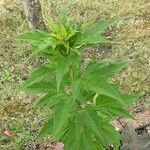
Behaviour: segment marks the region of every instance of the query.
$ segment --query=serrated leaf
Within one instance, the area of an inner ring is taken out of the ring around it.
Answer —
[[[115,107],[110,107],[109,105],[107,109],[107,107],[100,106],[96,108],[98,109],[97,110],[104,115],[105,115],[112,118],[112,119],[116,117],[120,117],[133,118],[130,114],[131,113],[128,113],[125,109],[117,107],[113,106]]]
[[[87,67],[84,74],[82,75],[86,76],[90,74],[97,74],[97,76],[102,76],[106,78],[110,77],[108,76],[112,76],[112,75],[117,73],[127,66],[129,63],[130,62],[124,62],[114,63],[98,62],[90,62]]]
[[[42,82],[37,82],[31,85],[27,86],[24,90],[25,92],[32,93],[45,93],[56,92],[56,87],[52,82],[48,82],[40,81]]]
[[[103,121],[101,123],[102,127],[102,131],[103,133],[102,134],[105,141],[105,145],[108,146],[112,145],[111,144],[115,146],[115,150],[118,150],[120,141],[120,134],[116,131],[114,127],[108,123],[107,123]]]
[[[23,41],[29,42],[29,43],[33,44],[37,42],[39,42],[49,36],[49,34],[43,31],[42,31],[36,30],[38,31],[29,32],[19,35],[16,39]]]
[[[93,146],[92,145],[91,146],[89,142],[87,145],[87,140],[84,138],[86,138],[84,132],[84,128],[81,127],[78,131],[78,135],[76,135],[76,130],[73,128],[71,128],[67,136],[67,139],[65,141],[65,145],[64,149],[66,150],[70,150],[71,147],[71,150],[76,150],[81,149],[92,150],[89,148]]]
[[[51,134],[53,126],[53,118],[51,117],[43,126],[38,135],[38,138],[41,138],[49,134]]]
[[[52,20],[48,20],[47,22],[48,26],[52,32],[56,33],[58,33],[60,29],[59,28],[59,24],[56,23]],[[53,34],[54,33],[52,33],[52,34]]]
[[[94,21],[90,21],[86,22],[83,22],[81,25],[81,29],[86,30],[87,29],[94,24]]]
[[[91,91],[83,90],[82,88],[82,94],[80,96],[82,97],[80,98],[82,102],[86,102],[92,100],[93,100],[93,98],[95,94],[95,92]]]
[[[52,19],[51,21],[48,21],[48,26],[50,29],[51,31],[52,29],[52,34],[51,32],[50,36],[56,38],[57,40],[61,40],[58,42],[61,42],[62,38],[63,40],[65,36],[66,37],[68,33],[64,25],[62,24],[55,23]]]
[[[56,62],[57,62],[56,67],[56,76],[57,88],[57,92],[59,92],[60,86],[63,79],[63,77],[68,71],[71,64],[70,65],[70,61],[68,61],[68,59],[64,57],[61,57],[57,59]]]
[[[129,63],[130,62],[118,62],[120,63],[115,63],[107,64],[107,65],[100,68],[99,72],[101,76],[105,76],[106,78],[112,75],[117,73],[127,66]]]
[[[83,110],[81,110],[77,113],[76,113],[74,121],[75,127],[75,131],[76,137],[77,139],[80,135],[79,134],[80,132],[79,131],[83,129],[83,125],[84,126],[86,121],[85,116],[85,111]]]
[[[37,69],[33,72],[31,74],[29,78],[17,89],[22,90],[23,90],[28,86],[32,85],[34,83],[39,82],[49,76],[51,76],[53,69],[52,67],[42,66],[41,67]]]
[[[53,51],[55,48],[57,44],[57,40],[51,37],[47,37],[49,38],[45,38],[42,42],[41,41],[31,54],[29,58],[29,59],[34,56],[40,53],[41,52],[46,52],[44,50],[48,48],[50,48],[49,51]]]
[[[103,145],[102,147],[101,143],[96,143],[95,139],[92,132],[86,127],[84,129],[84,134],[83,132],[84,136],[83,134],[84,138],[84,140],[86,147],[87,145],[86,149],[89,150],[104,150]]]
[[[119,89],[120,85],[118,84],[112,84],[114,90],[118,92],[119,93],[120,93],[120,97],[121,96],[123,101],[127,104],[124,106],[128,108],[130,106],[142,96],[142,94],[136,95],[127,94],[127,93],[122,94],[119,92]]]
[[[101,139],[102,143],[104,142],[101,134],[102,130],[101,132],[101,125],[97,117],[97,114],[95,110],[94,112],[94,109],[90,107],[87,107],[85,111],[85,116],[83,116],[87,119],[86,120],[87,127],[91,129],[91,131],[92,131]]]
[[[83,35],[81,40],[80,38],[78,39],[77,40],[75,44],[80,45],[94,44],[101,44],[110,43],[114,43],[98,35],[93,36],[89,36],[89,37],[85,35],[84,37]]]
[[[70,127],[66,125],[68,124],[65,125],[64,124],[64,128],[61,130],[62,131],[58,133],[60,134],[57,134],[56,138],[61,141],[64,142],[68,136],[69,129]]]
[[[101,20],[90,26],[84,34],[86,34],[93,35],[102,33],[109,27],[115,24],[120,20],[115,18],[114,18],[112,19],[108,19],[101,21]]]
[[[78,98],[80,94],[80,88],[81,90],[80,84],[80,80],[75,80],[77,81],[73,81],[72,86],[73,99],[75,100],[78,99]]]
[[[94,147],[93,139],[90,138],[92,137],[88,137],[85,131],[86,127],[85,125],[80,132],[82,132],[80,134],[80,138],[77,139],[76,142],[77,140],[78,149],[95,150]],[[89,136],[91,136],[90,134]]]
[[[71,147],[72,149],[73,150],[77,150],[75,149],[76,145],[76,135],[74,127],[72,127],[68,132],[66,139],[64,142],[65,146],[64,144],[64,149],[66,150],[70,150]]]
[[[100,33],[102,33],[106,30],[105,29],[112,25],[116,24],[118,21],[118,19],[109,19],[107,20],[97,22],[93,25],[90,27],[85,31],[78,36],[78,38],[76,42],[76,44],[84,45],[85,44],[94,44],[105,43],[109,42],[107,43],[111,42],[105,39],[101,36],[100,37]]]
[[[131,106],[135,101],[139,100],[139,98],[141,95],[138,96],[126,94],[123,94],[121,95],[123,99],[126,104],[127,107]]]
[[[59,93],[56,94],[51,97],[51,101],[49,101],[47,106],[50,108],[56,105],[60,102],[66,101],[67,98],[68,100],[68,96],[67,95],[63,93],[61,93],[57,94]]]
[[[75,133],[76,137],[75,142],[76,140],[76,145],[78,145],[78,149],[95,150],[94,147],[93,143],[92,134],[91,130],[88,128],[87,127],[85,123],[86,123],[85,111],[83,110],[79,111],[77,114],[74,122],[75,126]]]
[[[65,99],[65,94],[63,93],[55,94],[57,93],[52,93],[48,94],[41,98],[36,105],[36,107],[41,107],[46,106],[50,108],[54,106],[60,102],[60,101]]]
[[[70,115],[70,113],[72,110],[72,104],[73,106],[72,101],[69,97],[69,99],[65,99],[64,101],[60,101],[60,103],[55,106],[54,109],[54,125],[53,132],[56,137],[57,135],[57,133],[58,135],[60,131],[66,122],[67,122]]]
[[[47,105],[49,101],[50,99],[51,101],[50,97],[51,98],[53,94],[51,93],[52,94],[48,94],[43,97],[37,102],[35,107],[42,107]]]
[[[59,23],[64,24],[65,25],[67,21],[67,15],[69,11],[69,5],[65,5],[65,7],[64,5],[58,16]]]
[[[94,74],[91,74],[87,76],[82,79],[82,81],[84,89],[92,91],[101,95],[105,95],[109,97],[113,98],[117,100],[122,104],[125,105],[125,103],[120,95],[108,81],[102,77],[98,77],[98,76]]]

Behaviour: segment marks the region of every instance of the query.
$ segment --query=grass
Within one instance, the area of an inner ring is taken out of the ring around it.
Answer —
[[[41,0],[43,14],[46,19],[53,17],[55,19],[61,7],[66,3],[70,3],[72,8],[70,13],[70,17],[75,17],[79,20],[87,21],[91,21],[99,19],[128,16],[128,19],[125,19],[119,23],[115,29],[111,28],[108,31],[107,36],[113,37],[117,40],[119,40],[119,44],[114,44],[109,47],[103,47],[99,46],[95,48],[88,50],[89,54],[99,59],[114,61],[127,60],[131,61],[130,65],[125,70],[115,77],[115,80],[121,81],[122,90],[126,91],[130,91],[133,93],[142,93],[146,95],[142,101],[143,108],[150,108],[150,60],[149,62],[150,54],[150,45],[149,41],[150,35],[150,28],[149,30],[150,21],[148,18],[150,14],[149,10],[150,2],[147,0],[106,0],[105,2],[101,0],[77,0],[73,1],[69,0]],[[22,93],[17,93],[15,89],[28,75],[32,71],[34,67],[41,63],[37,59],[26,61],[32,51],[30,46],[24,43],[18,43],[13,39],[19,34],[28,30],[28,26],[24,14],[20,0],[1,0],[0,3],[0,25],[0,67],[0,126],[3,130],[4,127],[10,128],[14,135],[14,139],[10,139],[9,143],[1,130],[0,136],[0,149],[4,150],[9,149],[9,150],[24,149],[34,149],[37,143],[36,136],[38,131],[41,126],[43,120],[43,116],[50,112],[46,110],[42,115],[39,110],[32,110],[37,97],[31,95],[29,96]]]

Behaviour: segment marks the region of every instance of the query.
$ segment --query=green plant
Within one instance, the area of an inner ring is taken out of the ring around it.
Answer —
[[[134,102],[139,97],[120,93],[118,85],[110,83],[108,80],[113,74],[117,73],[125,67],[128,63],[124,62],[116,63],[109,63],[92,60],[87,64],[86,68],[82,68],[81,55],[83,48],[95,45],[96,44],[102,44],[110,42],[101,35],[105,30],[108,27],[115,24],[119,19],[114,19],[99,21],[93,25],[87,26],[84,24],[73,21],[67,21],[67,9],[63,9],[58,18],[59,18],[57,22],[49,21],[48,26],[52,32],[37,31],[26,33],[18,37],[18,39],[25,41],[33,45],[34,50],[31,56],[38,55],[43,55],[46,59],[46,63],[37,69],[36,69],[19,89],[22,91],[33,93],[43,93],[45,94],[37,103],[36,107],[44,108],[48,108],[52,110],[52,113],[44,125],[39,134],[39,138],[49,134],[59,140],[64,142],[65,146],[64,147],[65,150],[77,150],[81,149],[92,150],[102,150],[108,147],[113,144],[114,149],[118,150],[120,137],[119,133],[114,128],[111,124],[111,120],[117,117],[133,117],[125,109]]]

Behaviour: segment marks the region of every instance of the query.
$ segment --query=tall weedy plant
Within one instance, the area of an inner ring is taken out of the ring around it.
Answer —
[[[81,68],[81,55],[83,48],[97,44],[103,44],[109,42],[101,35],[109,26],[114,25],[117,21],[117,19],[111,19],[97,22],[87,27],[85,24],[74,22],[76,21],[67,21],[67,15],[68,9],[66,8],[61,11],[57,22],[51,21],[49,22],[48,26],[51,32],[36,31],[23,34],[18,37],[18,39],[25,41],[33,45],[34,50],[31,56],[36,55],[42,55],[46,58],[47,62],[33,72],[27,80],[21,85],[19,90],[34,93],[44,93],[45,95],[37,102],[36,106],[43,108],[51,108],[52,113],[47,121],[43,126],[39,134],[39,138],[45,136],[48,134],[59,140],[64,142],[64,150],[102,150],[109,147],[109,145],[113,145],[114,150],[118,150],[120,137],[119,133],[114,128],[110,123],[113,118],[120,117],[132,117],[125,109],[134,102],[139,97],[120,93],[118,85],[109,83],[108,79],[114,74],[117,73],[127,65],[127,62],[111,63],[100,62],[92,60],[88,63],[86,68]]]

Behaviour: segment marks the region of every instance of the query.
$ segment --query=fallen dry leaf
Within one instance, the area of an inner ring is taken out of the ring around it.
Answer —
[[[3,131],[5,135],[9,137],[13,137],[13,134],[6,128],[4,128]]]

